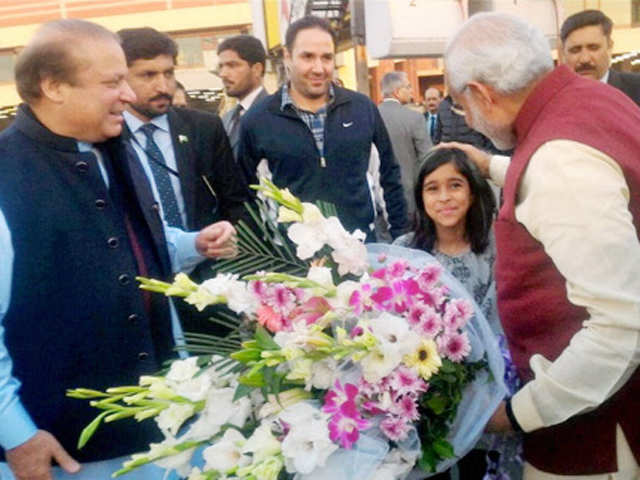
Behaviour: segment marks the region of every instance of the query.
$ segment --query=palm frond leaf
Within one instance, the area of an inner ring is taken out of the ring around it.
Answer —
[[[212,267],[215,273],[233,273],[243,276],[256,273],[261,270],[266,270],[297,275],[306,275],[309,267],[308,263],[298,259],[293,250],[288,239],[284,236],[276,224],[270,218],[267,207],[261,203],[256,205],[244,204],[256,226],[256,232],[242,220],[236,226],[238,237],[238,255],[231,259],[219,261]]]

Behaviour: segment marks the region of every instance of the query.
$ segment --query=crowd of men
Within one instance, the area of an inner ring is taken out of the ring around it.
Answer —
[[[289,78],[271,95],[263,87],[266,54],[260,41],[246,34],[229,38],[218,45],[219,71],[227,95],[238,103],[222,117],[188,108],[187,92],[177,93],[175,41],[151,28],[123,29],[116,34],[84,20],[61,20],[43,24],[16,60],[16,85],[23,102],[12,125],[0,137],[0,479],[105,478],[128,456],[158,439],[156,432],[136,423],[118,422],[102,427],[82,451],[76,447],[80,432],[96,415],[91,406],[65,397],[66,388],[100,388],[137,382],[138,376],[158,371],[181,341],[183,328],[200,330],[199,318],[179,312],[167,298],[139,291],[135,276],[166,278],[180,270],[206,277],[214,260],[236,254],[235,222],[247,217],[242,204],[254,197],[248,185],[264,175],[306,201],[331,201],[347,230],[361,230],[375,241],[376,189],[392,239],[405,232],[414,206],[411,200],[416,171],[430,148],[441,142],[461,147],[503,190],[504,202],[495,226],[499,254],[497,270],[500,316],[511,319],[503,325],[525,387],[499,407],[488,427],[496,431],[525,431],[525,479],[640,479],[640,417],[635,410],[640,391],[640,169],[637,161],[640,139],[640,76],[611,71],[611,21],[599,11],[585,11],[567,18],[561,30],[561,66],[554,68],[548,43],[537,29],[509,15],[481,14],[472,17],[452,39],[445,54],[447,96],[433,86],[424,92],[424,115],[406,107],[413,95],[406,74],[392,71],[382,79],[383,102],[377,106],[367,97],[334,83],[335,36],[326,20],[308,16],[289,25],[283,57]],[[162,478],[162,471],[150,465],[131,478]],[[492,154],[509,151],[511,158]]]

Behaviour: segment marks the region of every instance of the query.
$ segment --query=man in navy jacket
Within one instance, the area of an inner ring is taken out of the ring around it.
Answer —
[[[0,135],[0,209],[7,225],[0,228],[0,255],[14,260],[0,262],[0,473],[2,479],[50,479],[54,461],[68,472],[85,471],[78,479],[108,478],[91,472],[102,466],[122,463],[118,459],[146,448],[149,442],[159,439],[154,426],[125,421],[106,424],[83,450],[76,448],[80,432],[98,413],[87,403],[65,397],[66,389],[83,387],[102,390],[111,386],[136,383],[139,375],[156,372],[173,354],[174,336],[180,329],[165,297],[141,292],[134,277],[139,275],[165,279],[175,268],[213,256],[232,253],[233,226],[221,221],[195,233],[165,227],[143,171],[120,139],[124,108],[136,98],[125,79],[127,68],[124,54],[116,36],[104,28],[82,20],[65,19],[44,24],[21,53],[16,64],[16,85],[23,100],[13,124]]]
[[[366,96],[337,86],[332,83],[334,66],[335,46],[333,35],[326,21],[316,17],[305,17],[291,24],[286,35],[285,63],[291,80],[274,94],[246,113],[241,126],[239,161],[250,183],[257,183],[257,171],[269,171],[276,186],[288,188],[304,201],[326,201],[335,204],[340,219],[348,231],[359,229],[373,239],[374,210],[367,178],[371,145],[375,144],[380,156],[380,176],[392,237],[396,237],[404,231],[407,221],[406,205],[400,180],[400,169],[394,157],[388,134],[376,106]]]

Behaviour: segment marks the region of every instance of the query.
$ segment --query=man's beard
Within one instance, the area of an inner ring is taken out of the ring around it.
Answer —
[[[150,104],[139,104],[131,103],[130,105],[132,109],[133,109],[145,117],[150,119],[165,114],[168,108],[161,110],[153,108]],[[156,100],[163,99],[168,99],[170,107],[172,100],[171,96],[167,95],[159,95],[149,100],[149,102]]]

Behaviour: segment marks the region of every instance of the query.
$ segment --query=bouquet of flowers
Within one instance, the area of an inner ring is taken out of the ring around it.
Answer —
[[[172,284],[141,278],[143,288],[182,298],[199,308],[223,303],[242,320],[226,338],[199,338],[200,354],[210,346],[215,354],[176,360],[165,375],[142,377],[138,386],[118,387],[101,392],[78,388],[69,395],[89,400],[103,412],[82,432],[80,446],[87,442],[101,422],[133,417],[140,421],[153,417],[166,439],[146,452],[133,456],[116,475],[152,462],[195,480],[228,479],[371,479],[422,478],[448,467],[473,446],[504,393],[501,357],[488,325],[463,288],[426,253],[385,245],[364,246],[362,232],[348,233],[335,216],[325,216],[317,205],[305,203],[267,181],[257,188],[279,205],[278,224],[289,226],[279,248],[286,250],[292,241],[301,274],[261,271],[239,278],[237,274],[221,273],[199,285],[180,273]]]

